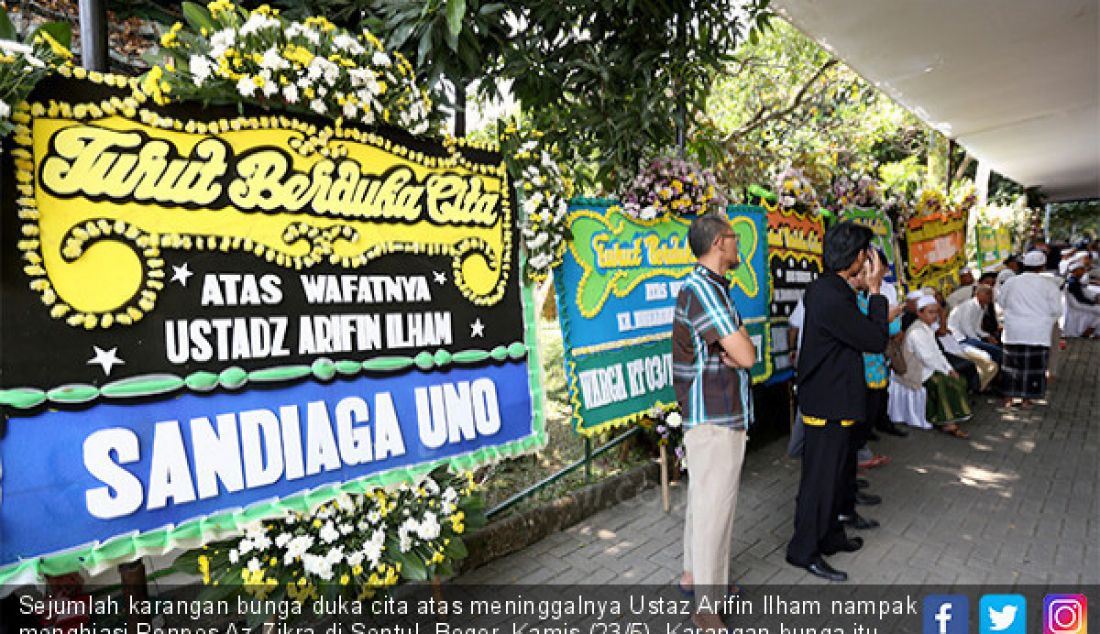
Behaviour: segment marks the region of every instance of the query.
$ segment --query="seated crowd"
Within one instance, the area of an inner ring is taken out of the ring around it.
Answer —
[[[900,308],[896,288],[884,282],[882,291],[896,314],[886,355],[889,378],[887,420],[875,421],[874,430],[894,435],[906,435],[905,428],[936,429],[960,438],[969,437],[960,425],[971,417],[971,394],[998,394],[1008,407],[1029,407],[1045,396],[1046,382],[1054,376],[1056,357],[1065,337],[1100,337],[1100,268],[1090,275],[1091,267],[1100,265],[1097,243],[1078,243],[1076,247],[1056,250],[1039,241],[1021,257],[1013,256],[977,275],[968,267],[958,271],[959,283],[946,294],[934,288],[919,288],[907,293]],[[792,358],[796,355],[803,308],[799,305],[791,317],[791,339]],[[860,468],[870,468],[889,461],[865,448],[860,453]],[[857,280],[852,281],[857,293],[865,293]]]

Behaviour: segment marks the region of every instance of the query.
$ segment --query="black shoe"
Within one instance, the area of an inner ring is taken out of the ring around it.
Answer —
[[[864,517],[856,513],[853,517],[845,517],[842,521],[843,525],[859,530],[867,530],[879,527],[880,523],[876,520]]]
[[[871,441],[878,441],[881,439],[880,436],[873,431],[869,431],[871,432],[868,432],[868,440]]]
[[[857,478],[856,483],[857,489],[864,489],[869,487],[869,481],[863,478]]]
[[[855,552],[861,549],[864,543],[862,537],[856,537],[848,538],[846,542],[837,548],[823,549],[821,550],[822,554],[829,556],[836,554],[838,552]]]
[[[855,503],[858,505],[864,505],[871,506],[880,504],[882,502],[882,498],[878,495],[857,491],[855,495]]]
[[[889,435],[900,437],[907,437],[909,433],[895,424],[892,423],[888,425],[876,428],[877,430]]]
[[[792,565],[801,568],[818,577],[831,581],[846,581],[848,577],[847,573],[834,569],[820,556],[815,556],[808,564],[800,564],[793,561],[788,557],[787,562]]]

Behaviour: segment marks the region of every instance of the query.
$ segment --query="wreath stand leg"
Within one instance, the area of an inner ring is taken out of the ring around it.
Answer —
[[[665,513],[670,512],[670,500],[669,477],[668,465],[667,448],[665,444],[660,444],[659,451],[660,478],[663,509]]]
[[[139,559],[132,562],[120,564],[118,568],[123,592],[128,607],[132,601],[146,601],[148,597],[148,589],[146,571],[143,561]],[[126,629],[128,634],[137,634],[140,624],[150,624],[149,617],[128,612]]]
[[[442,581],[439,575],[433,575],[430,581],[431,591],[434,602],[438,605],[444,601],[444,597],[442,587]],[[441,620],[445,621],[446,617],[437,616],[437,621]]]

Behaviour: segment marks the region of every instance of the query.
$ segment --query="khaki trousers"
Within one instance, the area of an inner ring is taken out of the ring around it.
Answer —
[[[689,476],[688,497],[686,512],[684,540],[684,570],[693,574],[696,602],[706,596],[710,606],[716,605],[728,595],[731,539],[740,478],[746,448],[747,436],[746,431],[706,424],[686,430],[684,439]]]

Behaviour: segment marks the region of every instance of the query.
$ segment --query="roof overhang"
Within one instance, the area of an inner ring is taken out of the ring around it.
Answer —
[[[1100,0],[773,0],[779,13],[904,107],[963,146],[972,155],[1026,187],[1039,186],[1052,201],[1100,197]]]

